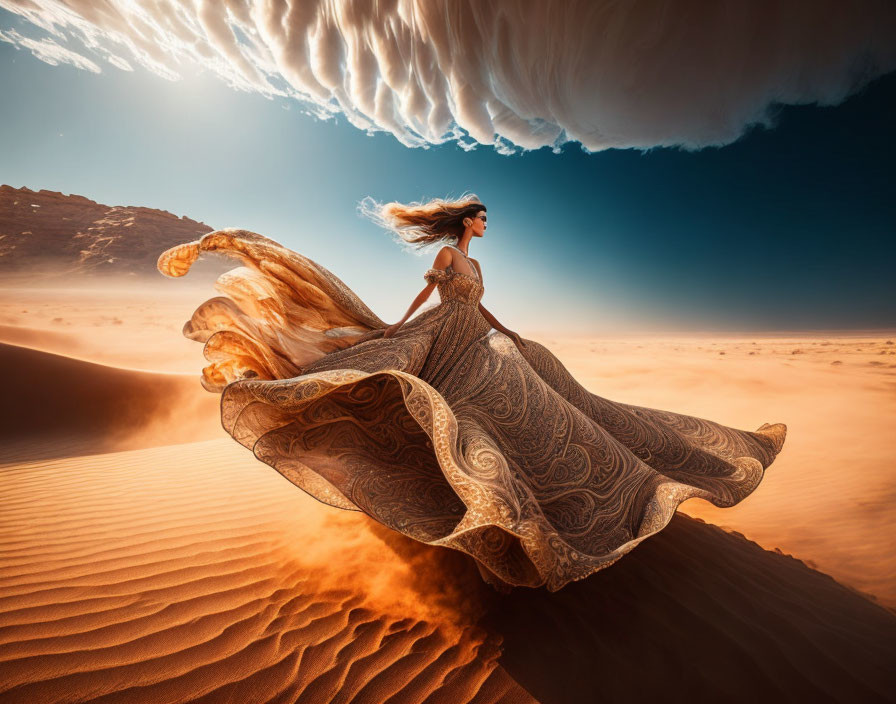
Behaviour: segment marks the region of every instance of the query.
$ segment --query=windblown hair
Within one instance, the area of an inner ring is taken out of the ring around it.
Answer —
[[[381,204],[369,197],[362,200],[358,208],[361,214],[369,218],[393,234],[399,242],[409,245],[420,253],[439,243],[454,243],[463,234],[465,227],[463,223],[464,218],[473,216],[487,209],[475,194],[469,193],[456,200],[435,198],[425,203],[417,202],[406,204],[395,202]]]

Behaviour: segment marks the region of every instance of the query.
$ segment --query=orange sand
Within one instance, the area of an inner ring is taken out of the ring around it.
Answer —
[[[737,507],[722,510],[694,499],[682,511],[740,532],[758,543],[681,516],[610,568],[553,594],[527,589],[503,597],[487,589],[465,556],[410,541],[357,514],[321,506],[228,437],[217,423],[217,397],[197,388],[201,346],[180,337],[180,327],[209,291],[162,283],[128,290],[0,290],[0,343],[4,367],[16,390],[4,398],[0,462],[0,699],[19,702],[104,700],[151,701],[327,701],[564,702],[671,696],[748,701],[774,693],[793,699],[885,700],[896,688],[891,668],[896,640],[896,615],[873,602],[896,608],[894,480],[896,473],[890,430],[895,409],[896,336],[562,339],[519,330],[549,346],[587,388],[614,400],[690,413],[749,430],[767,421],[788,423],[788,441],[758,490]],[[777,547],[805,562],[773,552]]]

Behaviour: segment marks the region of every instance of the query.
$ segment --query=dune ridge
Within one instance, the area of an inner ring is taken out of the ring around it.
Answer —
[[[70,455],[84,452],[163,445],[221,436],[222,432],[218,418],[219,399],[201,389],[194,375],[135,371],[77,360],[61,355],[0,343],[0,366],[8,372],[3,383],[5,396],[0,423],[0,463],[16,459]]]

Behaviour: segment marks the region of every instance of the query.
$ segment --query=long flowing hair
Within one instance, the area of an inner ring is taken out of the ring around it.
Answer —
[[[474,216],[481,211],[485,211],[486,207],[474,193],[466,193],[457,199],[446,199],[436,198],[426,202],[415,202],[407,204],[392,202],[381,204],[368,196],[359,203],[358,209],[361,214],[369,218],[391,233],[396,241],[421,254],[440,244],[455,244],[464,231],[463,219]]]

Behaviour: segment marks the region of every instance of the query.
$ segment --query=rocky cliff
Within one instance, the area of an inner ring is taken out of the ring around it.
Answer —
[[[203,223],[162,210],[131,206],[110,206],[98,203],[81,196],[45,190],[36,191],[4,185],[0,188],[0,277],[127,275],[157,277],[156,262],[159,253],[176,244],[195,239],[214,228]],[[214,262],[216,270],[224,270],[219,258]]]

